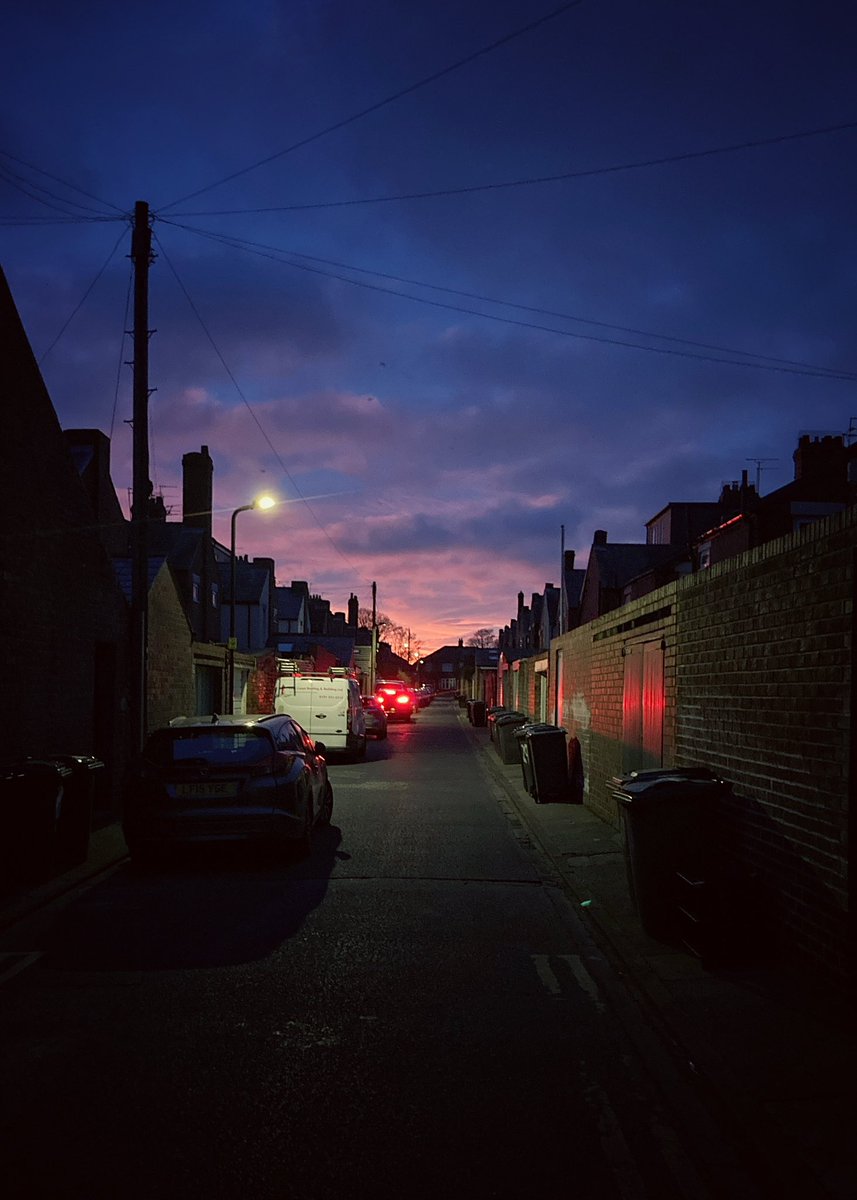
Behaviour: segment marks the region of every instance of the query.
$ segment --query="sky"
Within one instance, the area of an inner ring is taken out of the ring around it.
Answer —
[[[6,13],[0,69],[0,258],[62,427],[97,427],[112,438],[112,476],[126,508],[131,481],[130,219],[137,200],[151,206],[155,257],[150,274],[150,475],[174,519],[181,519],[181,455],[207,445],[214,462],[214,534],[228,546],[231,511],[270,491],[279,505],[238,517],[238,553],[274,557],[278,584],[302,578],[340,612],[351,594],[389,615],[424,653],[512,619],[518,600],[559,581],[562,544],[584,566],[596,528],[615,542],[645,542],[645,522],[672,501],[711,501],[746,469],[765,494],[793,478],[792,455],[801,433],[847,433],[857,415],[857,12],[841,2],[554,0],[254,0],[132,5],[30,1]]]

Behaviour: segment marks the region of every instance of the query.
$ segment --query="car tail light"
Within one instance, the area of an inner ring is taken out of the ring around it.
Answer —
[[[401,694],[396,697],[396,703],[402,705],[406,705],[410,704],[410,697],[404,694]]]

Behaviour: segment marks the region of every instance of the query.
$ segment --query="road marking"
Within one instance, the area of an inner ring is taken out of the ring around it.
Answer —
[[[624,1136],[619,1120],[606,1093],[581,1070],[580,1077],[583,1086],[582,1093],[587,1104],[594,1112],[605,1163],[615,1180],[620,1196],[625,1200],[645,1200],[647,1193],[642,1181],[640,1170]]]
[[[550,956],[546,955],[533,955],[532,959],[540,979],[547,992],[552,995],[562,995],[562,988],[550,964]]]
[[[567,962],[577,982],[584,992],[590,997],[598,1011],[604,1012],[604,1005],[600,998],[597,985],[595,981],[584,965],[582,959],[575,955],[563,956],[563,961]]]
[[[585,967],[579,955],[532,955],[532,959],[536,970],[545,989],[551,995],[564,995],[562,985],[553,969],[552,960],[565,963],[582,991],[587,995],[599,1012],[604,1012],[604,1005],[599,995],[597,984]]]
[[[0,986],[33,964],[41,958],[44,952],[1,952],[0,957]]]

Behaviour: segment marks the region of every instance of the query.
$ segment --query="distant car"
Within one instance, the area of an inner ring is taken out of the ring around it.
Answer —
[[[382,705],[389,720],[398,720],[411,721],[417,706],[413,692],[402,682],[394,680],[382,680],[377,683],[375,690],[375,695]]]
[[[330,823],[334,797],[321,742],[314,743],[302,727],[287,715],[245,716],[216,716],[179,718],[150,734],[137,762],[127,778],[124,799],[123,833],[133,860],[148,861],[167,848],[230,841],[259,841],[290,848],[301,857],[309,852],[313,827]]]
[[[382,703],[374,696],[362,696],[361,699],[363,707],[366,732],[367,737],[373,737],[379,740],[386,739],[388,732],[387,727],[388,723],[387,716]]]
[[[424,684],[415,689],[418,707],[421,708],[426,707],[431,703],[434,694],[432,688],[428,685]]]

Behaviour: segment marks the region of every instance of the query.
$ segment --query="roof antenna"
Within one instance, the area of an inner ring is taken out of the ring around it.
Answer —
[[[778,458],[756,458],[750,457],[745,460],[756,464],[756,491],[760,494],[761,475],[763,470],[772,469],[762,464],[779,462]]]

